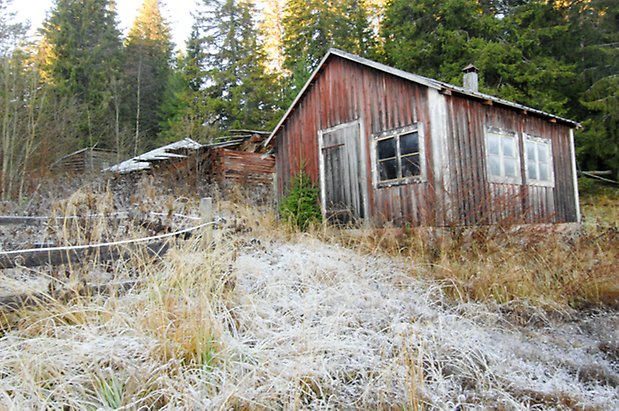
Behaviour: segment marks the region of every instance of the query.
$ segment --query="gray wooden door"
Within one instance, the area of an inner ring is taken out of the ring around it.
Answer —
[[[355,122],[330,129],[322,132],[322,138],[321,151],[323,167],[323,205],[325,212],[325,217],[331,222],[343,224],[354,223],[364,218],[365,214],[363,196],[364,191],[362,173],[363,168],[360,146],[360,123]]]

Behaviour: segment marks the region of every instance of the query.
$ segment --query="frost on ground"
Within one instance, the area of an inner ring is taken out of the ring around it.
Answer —
[[[177,265],[164,265],[165,270],[152,276],[165,276],[181,267],[196,279],[175,279],[219,290],[219,301],[187,288],[174,303],[161,296],[162,288],[146,287],[125,296],[75,308],[74,316],[89,316],[88,320],[59,321],[45,316],[0,337],[0,408],[38,408],[42,402],[50,408],[145,407],[179,409],[247,408],[252,409],[543,409],[619,409],[618,341],[619,315],[615,311],[579,316],[568,313],[553,318],[521,303],[502,307],[445,301],[439,287],[409,275],[416,269],[408,262],[363,255],[308,239],[293,243],[251,241],[242,246],[226,271],[225,288],[203,278],[204,251],[176,255]],[[197,333],[182,329],[180,318],[192,318],[194,328],[205,322],[217,343],[202,345],[201,362],[161,353],[171,341],[182,347]],[[178,310],[160,328],[144,327],[151,300],[161,300]]]
[[[267,248],[242,255],[236,262],[238,305],[235,311],[240,333],[227,343],[257,361],[258,365],[246,379],[242,390],[248,399],[257,398],[266,390],[273,398],[293,398],[306,406],[344,408],[423,404],[450,409],[458,404],[496,406],[515,408],[532,404],[598,407],[602,409],[617,408],[619,404],[617,365],[599,351],[598,342],[575,325],[517,328],[508,326],[503,317],[487,306],[467,304],[454,305],[443,302],[439,289],[414,279],[408,274],[412,268],[396,264],[387,259],[363,256],[317,243],[291,245],[271,244]],[[598,319],[614,325],[608,339],[617,339],[618,315]]]

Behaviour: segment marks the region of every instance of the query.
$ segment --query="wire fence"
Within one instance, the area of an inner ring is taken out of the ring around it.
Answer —
[[[186,239],[192,236],[195,232],[208,227],[215,227],[219,222],[215,220],[206,222],[187,228],[168,233],[139,238],[81,245],[34,248],[6,251],[0,251],[0,269],[21,268],[30,268],[42,266],[55,266],[79,263],[85,261],[95,261],[102,262],[130,258],[141,246],[145,246],[144,251],[150,256],[159,257],[166,253],[170,246],[171,240],[179,238]],[[26,307],[57,301],[65,300],[76,295],[88,295],[108,293],[113,289],[126,290],[136,285],[137,281],[133,280],[118,284],[107,284],[101,285],[81,284],[78,290],[56,290],[45,293],[14,294],[0,297],[0,309],[4,312],[13,312]],[[0,221],[11,221],[11,224],[24,224],[16,221],[26,221],[26,225],[33,221],[49,221],[49,217],[0,216]],[[175,215],[190,220],[203,220],[198,217]],[[169,215],[161,213],[150,213],[154,215]],[[87,216],[78,218],[92,218],[95,216]]]

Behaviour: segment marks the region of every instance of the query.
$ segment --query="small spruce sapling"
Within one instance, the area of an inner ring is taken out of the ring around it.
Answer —
[[[301,172],[293,179],[291,192],[285,198],[280,206],[280,216],[292,226],[303,231],[307,230],[311,224],[321,222],[322,216],[318,201],[318,188],[316,188],[307,174]]]

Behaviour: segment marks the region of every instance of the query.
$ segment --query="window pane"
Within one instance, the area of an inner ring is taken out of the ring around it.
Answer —
[[[515,159],[511,158],[504,158],[504,166],[505,176],[508,177],[516,177],[517,175],[517,171],[516,167],[517,165]]]
[[[550,181],[549,168],[547,164],[539,164],[539,175],[538,179],[542,181]]]
[[[528,141],[526,143],[527,159],[530,163],[534,162],[536,158],[535,155],[536,148],[536,144],[534,142]]]
[[[419,152],[419,141],[417,132],[405,134],[400,136],[400,153],[403,155],[415,153]]]
[[[406,157],[402,157],[402,177],[417,176],[421,175],[420,169],[419,154],[414,154]]]
[[[397,160],[393,159],[391,160],[387,160],[379,162],[379,179],[380,181],[396,179],[397,177]]]
[[[489,165],[489,171],[491,176],[499,176],[501,175],[500,168],[500,160],[498,156],[490,156],[488,157]]]
[[[515,139],[513,138],[508,137],[504,137],[502,138],[501,138],[503,149],[503,155],[506,157],[510,157],[515,158],[516,156]]]
[[[548,162],[548,145],[546,144],[541,143],[537,145],[538,157],[538,161],[541,163],[547,164]]]
[[[538,179],[536,164],[533,159],[529,159],[527,165],[527,175],[529,179]]]
[[[488,154],[500,155],[499,154],[499,149],[500,139],[498,136],[492,135],[488,135],[487,144]]]
[[[378,160],[389,158],[396,157],[396,145],[395,138],[390,138],[388,139],[381,140],[377,142]]]

